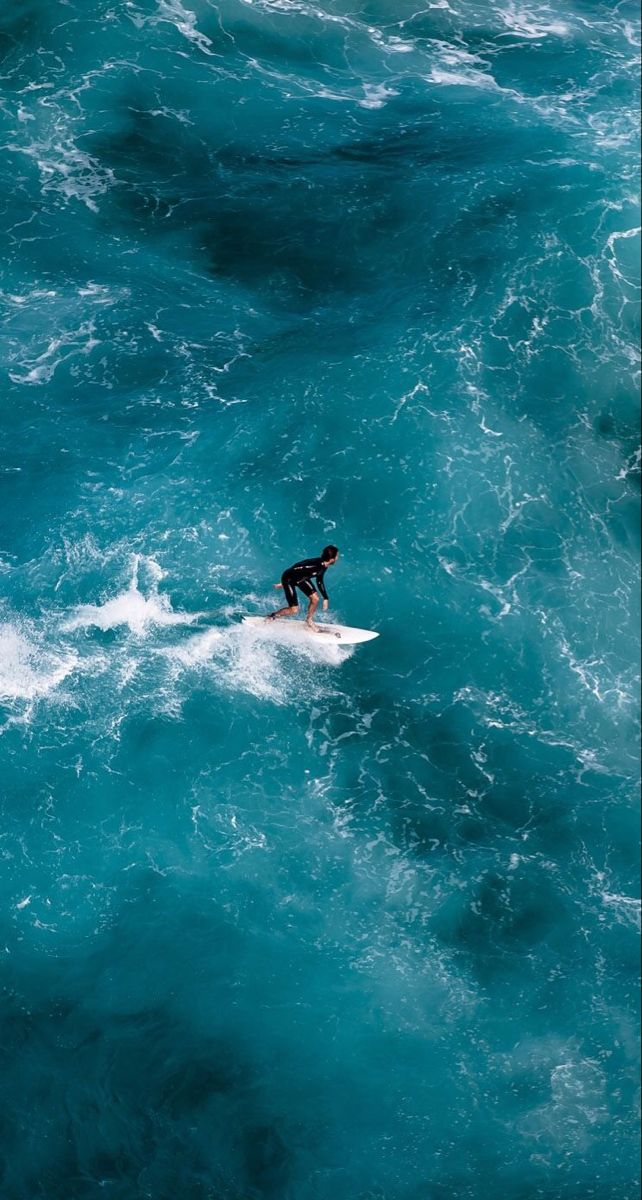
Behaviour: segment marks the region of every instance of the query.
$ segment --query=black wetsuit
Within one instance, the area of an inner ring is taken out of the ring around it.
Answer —
[[[297,563],[285,571],[281,579],[288,607],[298,607],[298,598],[296,592],[297,587],[309,598],[314,594],[317,588],[324,600],[328,599],[327,593],[324,582],[324,576],[327,568],[321,558],[310,558]],[[313,578],[316,583],[316,589],[313,583]]]

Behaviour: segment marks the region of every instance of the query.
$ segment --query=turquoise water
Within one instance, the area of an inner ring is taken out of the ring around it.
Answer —
[[[2,290],[0,628],[1,877],[0,1192],[4,1200],[488,1200],[630,1200],[637,1192],[638,763],[638,178],[636,5],[595,0],[435,0],[4,0],[0,9]],[[283,567],[333,540],[343,555],[327,577],[334,619],[379,630],[381,638],[354,651],[319,643],[299,648],[239,627],[242,614],[266,611]]]

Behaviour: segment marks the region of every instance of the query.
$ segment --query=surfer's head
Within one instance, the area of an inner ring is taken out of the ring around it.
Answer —
[[[339,556],[339,551],[337,547],[329,545],[324,548],[321,557],[325,565],[333,565],[337,560]]]

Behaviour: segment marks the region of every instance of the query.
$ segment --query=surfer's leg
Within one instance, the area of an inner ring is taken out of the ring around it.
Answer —
[[[284,617],[298,614],[298,599],[295,586],[286,573],[282,577],[282,586],[284,590],[286,602],[286,606],[268,615],[267,620],[273,620]]]
[[[309,596],[309,603],[308,612],[306,618],[306,623],[310,629],[316,630],[316,626],[314,624],[314,618],[319,602],[319,597],[315,590]]]
[[[299,612],[298,605],[295,606],[282,608],[282,609],[269,614],[266,618],[266,620],[271,621],[283,617],[296,615]]]

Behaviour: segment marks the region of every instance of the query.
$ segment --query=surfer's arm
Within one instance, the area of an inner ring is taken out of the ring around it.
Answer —
[[[319,591],[323,599],[323,606],[324,610],[328,608],[329,599],[324,581],[325,570],[320,570],[316,577],[316,583]]]

